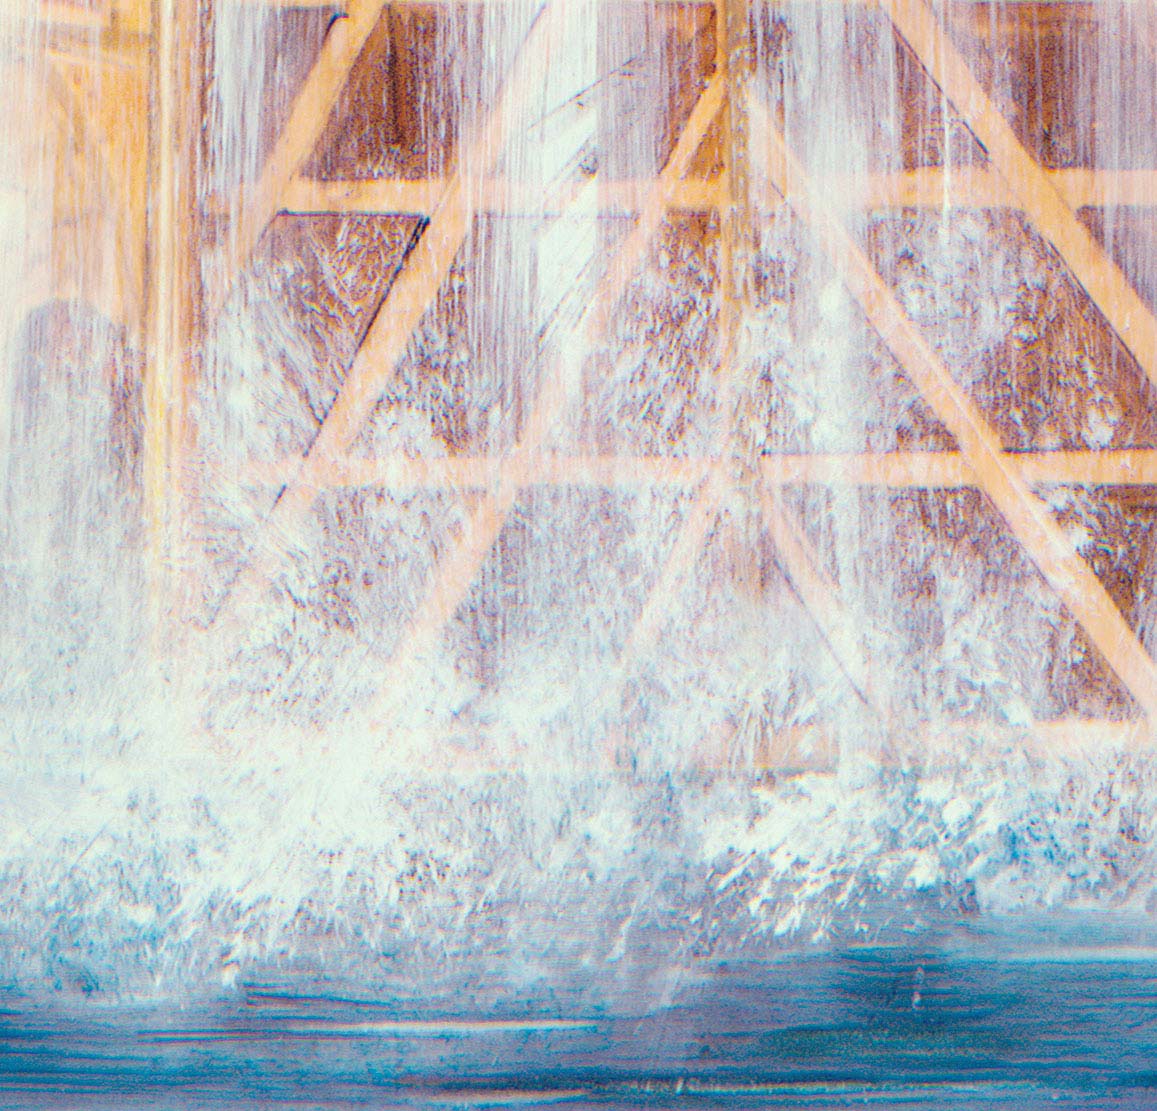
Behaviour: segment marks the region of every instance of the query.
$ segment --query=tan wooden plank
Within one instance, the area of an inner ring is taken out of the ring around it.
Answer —
[[[912,381],[954,437],[980,485],[1042,573],[1151,722],[1157,721],[1157,668],[1095,574],[1076,551],[1043,502],[1035,494],[1001,449],[1000,439],[907,314],[837,214],[818,200],[800,163],[788,149],[765,107],[753,100],[753,131],[767,144],[772,182],[789,200],[839,270],[853,296]]]
[[[610,699],[617,702],[622,688],[640,662],[652,653],[662,632],[664,622],[677,604],[685,583],[689,580],[708,539],[721,522],[720,503],[726,494],[728,486],[720,469],[713,468],[708,473],[687,507],[670,549],[662,563],[657,577],[649,591],[617,662],[610,686]]]
[[[480,134],[474,137],[459,163],[465,169],[451,178],[435,205],[430,220],[382,302],[345,379],[306,454],[296,462],[266,522],[254,540],[253,556],[231,593],[231,609],[235,612],[251,604],[253,593],[259,590],[321,489],[329,485],[329,474],[349,449],[398,368],[413,333],[434,300],[468,234],[474,214],[468,172],[481,166],[488,173],[501,147],[511,111],[519,103],[552,24],[549,8],[539,13],[517,55],[513,69]]]
[[[362,214],[427,216],[435,207],[447,187],[446,180],[435,178],[419,180],[340,181],[294,180],[286,191],[283,211],[293,214],[358,213]],[[540,189],[511,180],[496,178],[473,184],[476,211],[499,215],[558,216],[570,206],[584,182],[567,183],[545,195]],[[644,204],[651,181],[600,182],[598,201],[600,214],[636,216]],[[665,203],[668,210],[709,211],[717,206],[718,182],[692,178],[675,184]]]
[[[288,186],[317,145],[339,96],[365,43],[381,15],[383,0],[351,0],[344,6],[346,14],[331,25],[318,57],[295,98],[285,125],[255,185],[244,193],[236,223],[230,232],[230,271],[222,277],[222,285],[214,291],[214,311],[222,305],[236,276],[248,262],[267,226],[283,205]]]
[[[1071,208],[1113,206],[1157,207],[1157,170],[1116,170],[1077,168],[1071,169],[1045,171],[1049,180]]]
[[[878,0],[927,71],[986,150],[992,165],[1006,181],[1008,188],[1040,234],[1051,243],[1153,383],[1157,384],[1157,319],[1097,241],[1082,224],[1046,172],[1031,157],[971,71],[967,63],[924,0]]]
[[[819,570],[820,560],[806,536],[798,526],[776,487],[763,485],[760,491],[764,522],[774,543],[782,568],[790,584],[861,701],[867,706],[879,712],[875,699],[870,664],[851,616],[841,598],[837,585]]]
[[[146,364],[144,379],[143,490],[148,542],[152,628],[161,641],[175,628],[180,557],[183,456],[186,443],[185,411],[193,382],[201,301],[196,254],[200,230],[193,201],[196,191],[194,153],[200,129],[199,104],[192,91],[200,80],[201,29],[196,10],[175,0],[157,3],[152,54],[154,98],[150,115],[148,225],[145,306]]]
[[[673,456],[572,456],[546,452],[510,458],[464,455],[435,458],[392,455],[364,458],[345,457],[334,463],[325,478],[329,486],[395,489],[481,489],[507,481],[519,487],[550,486],[600,486],[629,489],[657,486],[693,489],[714,469],[729,466],[727,459]],[[793,485],[872,486],[891,488],[951,489],[977,485],[968,459],[960,452],[894,452],[883,453],[777,454],[760,457],[757,466],[762,484],[774,488]],[[1125,449],[1094,451],[1003,452],[1003,463],[1031,485],[1122,486],[1157,486],[1157,449]],[[301,461],[297,458],[252,467],[249,480],[258,484],[281,487]]]
[[[984,167],[960,167],[947,172],[940,168],[926,168],[899,173],[825,178],[814,183],[827,195],[866,209],[970,207],[981,208],[1018,208],[1020,204],[998,172]],[[431,212],[447,185],[441,178],[417,180],[337,181],[295,179],[286,190],[282,210],[292,214],[350,213],[424,216]],[[1157,170],[1109,170],[1085,168],[1043,171],[1054,188],[1071,208],[1115,206],[1157,207]],[[563,211],[574,193],[565,191],[547,197],[507,180],[494,179],[475,185],[481,211],[498,215],[555,216]],[[667,200],[668,208],[689,211],[710,211],[718,208],[721,184],[718,179],[687,178],[673,188]],[[599,192],[599,214],[634,215],[641,207],[649,181],[602,182]]]
[[[342,0],[238,0],[243,3],[257,7],[293,9],[342,8]],[[501,7],[519,2],[519,0],[386,0],[393,5],[441,6],[474,5]],[[865,6],[877,0],[764,0],[770,7],[778,4],[801,6],[805,4],[829,4],[835,6]],[[639,3],[681,6],[706,6],[715,4],[717,0],[607,0],[616,3]],[[1030,4],[1057,5],[1072,4],[1085,7],[1091,0],[1002,0],[1006,4]],[[991,3],[991,0],[956,0],[960,3]]]
[[[667,198],[677,182],[685,176],[699,146],[722,102],[724,84],[715,76],[701,94],[676,143],[663,171],[653,184],[635,226],[616,249],[602,277],[595,298],[574,327],[572,340],[564,339],[533,411],[528,415],[520,443],[511,455],[516,472],[540,454],[551,430],[566,410],[569,381],[579,368],[572,365],[574,350],[585,351],[593,337],[601,335],[610,311],[641,262],[665,215]],[[417,667],[435,652],[447,621],[464,599],[514,503],[520,486],[506,479],[485,493],[473,511],[464,538],[444,559],[386,669],[380,695],[372,710],[379,721],[388,721],[394,696],[405,691]]]

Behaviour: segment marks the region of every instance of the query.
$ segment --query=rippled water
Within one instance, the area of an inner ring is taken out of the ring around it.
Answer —
[[[666,966],[657,951],[652,962],[615,970],[560,969],[549,983],[516,990],[487,974],[450,975],[419,987],[400,970],[376,988],[297,970],[250,980],[228,998],[187,1003],[179,1007],[84,1005],[65,1012],[8,997],[0,1022],[0,1101],[4,1106],[121,1107],[536,1106],[557,1103],[593,1107],[1008,1108],[1147,1108],[1157,1103],[1157,949],[1138,945],[1139,930],[1108,921],[1108,933],[1039,921],[1032,930],[913,938],[905,944],[786,956],[777,960]]]

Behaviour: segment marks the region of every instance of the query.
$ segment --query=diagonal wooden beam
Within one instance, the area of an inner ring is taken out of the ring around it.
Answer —
[[[345,15],[331,24],[320,52],[295,99],[284,127],[254,187],[243,195],[241,212],[230,234],[230,269],[215,292],[213,309],[219,311],[227,297],[235,277],[247,263],[265,230],[284,202],[289,185],[316,147],[338,98],[365,43],[380,18],[384,0],[347,0]]]
[[[417,326],[433,302],[469,232],[474,212],[471,170],[479,167],[487,174],[498,156],[513,110],[523,99],[552,27],[549,4],[540,10],[519,50],[511,72],[483,128],[459,159],[459,167],[435,206],[427,224],[380,305],[349,370],[309,449],[294,467],[253,545],[254,554],[231,593],[233,611],[250,603],[274,564],[291,543],[294,532],[311,508],[320,490],[330,485],[328,476],[345,456],[395,374]]]
[[[638,218],[631,231],[616,250],[605,274],[591,310],[584,317],[580,327],[585,337],[591,339],[604,335],[608,322],[608,317],[644,258],[687,174],[708,128],[723,106],[727,87],[717,72],[702,91],[682,130],[659,178],[649,187],[640,205]]]
[[[819,557],[783,501],[781,490],[769,484],[763,484],[760,489],[763,517],[785,576],[857,695],[866,706],[880,714],[881,708],[876,700],[871,668],[851,615],[841,598],[837,585],[819,570]]]
[[[644,201],[638,222],[614,252],[593,300],[580,317],[571,334],[558,345],[561,353],[548,373],[536,405],[527,418],[521,440],[508,459],[499,462],[492,485],[473,510],[464,535],[436,570],[428,591],[407,624],[404,635],[386,667],[383,685],[372,711],[379,720],[388,715],[393,699],[405,693],[416,667],[435,652],[447,621],[461,604],[500,532],[520,490],[517,476],[528,460],[540,455],[551,430],[566,409],[571,379],[575,378],[574,351],[582,352],[605,330],[607,319],[661,226],[669,196],[688,171],[697,150],[723,100],[723,84],[717,75],[711,79],[696,103],[665,166]]]
[[[722,502],[730,486],[719,466],[711,467],[691,499],[673,541],[616,660],[609,680],[601,692],[600,702],[617,710],[630,677],[641,661],[651,654],[662,632],[662,628],[712,533],[719,527],[723,517]],[[729,17],[730,4],[725,0],[715,0],[715,73],[723,94],[718,114],[723,164],[716,195],[720,221],[719,248],[716,282],[716,318],[719,346],[719,366],[716,377],[720,413],[730,413],[730,401],[735,389],[734,322],[738,310],[734,279],[735,177],[733,138],[735,112]],[[617,764],[622,754],[616,750],[610,755]]]
[[[1074,548],[1044,503],[1035,495],[1016,468],[1008,464],[997,435],[916,326],[837,214],[825,206],[762,103],[752,100],[753,131],[767,146],[772,184],[786,198],[831,259],[869,320],[946,428],[953,434],[977,481],[1045,577],[1125,687],[1153,723],[1157,721],[1157,668],[1095,574]]]
[[[965,123],[987,151],[992,165],[1005,179],[1011,193],[1039,233],[1050,242],[1153,383],[1157,386],[1157,320],[1122,272],[1076,216],[1050,178],[1022,145],[1002,114],[992,102],[925,0],[878,0],[927,72],[955,107]]]
[[[720,251],[717,287],[720,361],[717,383],[720,412],[725,423],[732,411],[738,380],[734,335],[745,308],[747,260],[743,238],[752,225],[753,200],[748,171],[747,73],[743,47],[748,31],[747,5],[741,0],[716,0],[717,69],[727,82],[727,97],[722,117],[723,167],[717,195],[720,207]],[[615,666],[613,677],[602,697],[617,705],[626,683],[637,664],[654,650],[666,620],[706,543],[722,518],[722,503],[734,487],[719,464],[711,467],[694,497]],[[762,482],[759,486],[759,507],[785,577],[862,702],[871,707],[868,668],[834,586],[819,571],[815,554],[797,527],[777,490]]]
[[[634,623],[616,662],[612,678],[603,697],[612,705],[617,703],[628,680],[638,664],[653,652],[661,634],[663,625],[677,599],[683,584],[689,579],[708,540],[722,520],[721,504],[729,487],[719,467],[710,470],[694,495],[679,526],[673,543]]]

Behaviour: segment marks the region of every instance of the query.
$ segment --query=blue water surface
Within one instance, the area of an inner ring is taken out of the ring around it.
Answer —
[[[805,1108],[1157,1108],[1157,949],[1149,946],[1149,931],[1085,920],[1075,924],[1040,923],[902,939],[895,943],[798,951],[666,967],[661,948],[616,966],[568,969],[517,988],[491,971],[457,969],[439,978],[409,976],[403,967],[373,986],[302,968],[253,973],[224,995],[137,1005],[9,994],[0,1002],[0,1104],[4,1107],[149,1108],[392,1107]]]

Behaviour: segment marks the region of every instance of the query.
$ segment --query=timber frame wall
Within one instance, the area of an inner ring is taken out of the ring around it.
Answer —
[[[1008,451],[997,426],[957,381],[936,346],[911,317],[832,197],[856,194],[871,210],[994,209],[1021,213],[1025,226],[1048,244],[1150,384],[1157,386],[1157,326],[1150,297],[1097,236],[1093,212],[1106,206],[1157,207],[1157,169],[1054,168],[974,73],[941,16],[924,0],[845,0],[880,13],[983,151],[983,158],[951,170],[925,165],[841,183],[814,180],[787,142],[774,110],[751,93],[751,11],[746,0],[664,3],[673,18],[714,37],[713,57],[697,76],[660,171],[650,179],[599,182],[599,210],[635,221],[606,260],[598,292],[575,329],[584,344],[598,338],[671,213],[716,214],[720,228],[719,351],[716,386],[722,397],[736,389],[731,332],[751,292],[747,273],[750,228],[788,209],[807,229],[910,382],[956,444],[950,449],[847,454],[784,452],[739,461],[758,491],[758,507],[776,559],[868,713],[887,715],[873,688],[872,663],[789,493],[805,485],[980,491],[1079,626],[1134,707],[1105,719],[1067,714],[1031,727],[1045,743],[1148,737],[1157,719],[1157,669],[1117,591],[1111,591],[1075,546],[1040,492],[1057,484],[1133,492],[1145,508],[1157,483],[1157,446]],[[147,148],[120,157],[129,222],[140,289],[130,299],[147,356],[146,477],[159,610],[180,621],[186,601],[178,580],[197,564],[181,522],[183,499],[195,497],[201,464],[187,413],[202,337],[226,302],[233,277],[244,269],[276,221],[339,214],[416,217],[421,231],[379,304],[314,439],[300,457],[252,461],[255,479],[280,492],[222,612],[253,605],[282,555],[279,541],[310,512],[320,491],[340,486],[473,491],[467,527],[442,557],[381,682],[384,691],[407,683],[464,601],[525,486],[682,487],[693,500],[619,662],[616,681],[622,685],[659,634],[667,609],[718,523],[737,470],[732,444],[707,457],[600,454],[561,457],[544,446],[566,399],[560,366],[522,418],[520,437],[498,457],[459,452],[437,459],[369,458],[351,451],[441,290],[477,216],[516,216],[521,202],[518,186],[496,178],[479,189],[447,160],[443,177],[343,179],[311,173],[319,149],[358,66],[382,43],[381,25],[393,9],[434,11],[438,4],[404,0],[349,0],[342,6],[310,0],[245,0],[303,14],[316,8],[333,19],[278,128],[257,181],[234,206],[227,266],[208,282],[197,264],[206,222],[223,202],[200,193],[197,137],[205,108],[201,88],[208,6],[189,0],[45,5],[45,17],[65,41],[89,34],[99,45],[91,65],[131,64],[147,73],[151,126]],[[498,146],[533,70],[527,63],[557,35],[550,1],[530,28],[471,153],[458,151],[458,163],[477,169]],[[1005,6],[1024,20],[1093,18],[1095,5],[1052,1]],[[83,125],[115,144],[120,124],[107,114]],[[763,753],[767,761],[790,763],[791,738],[779,738]],[[563,212],[572,198],[561,195],[547,202]],[[140,83],[121,95],[140,102]],[[983,6],[957,2],[956,14]]]

